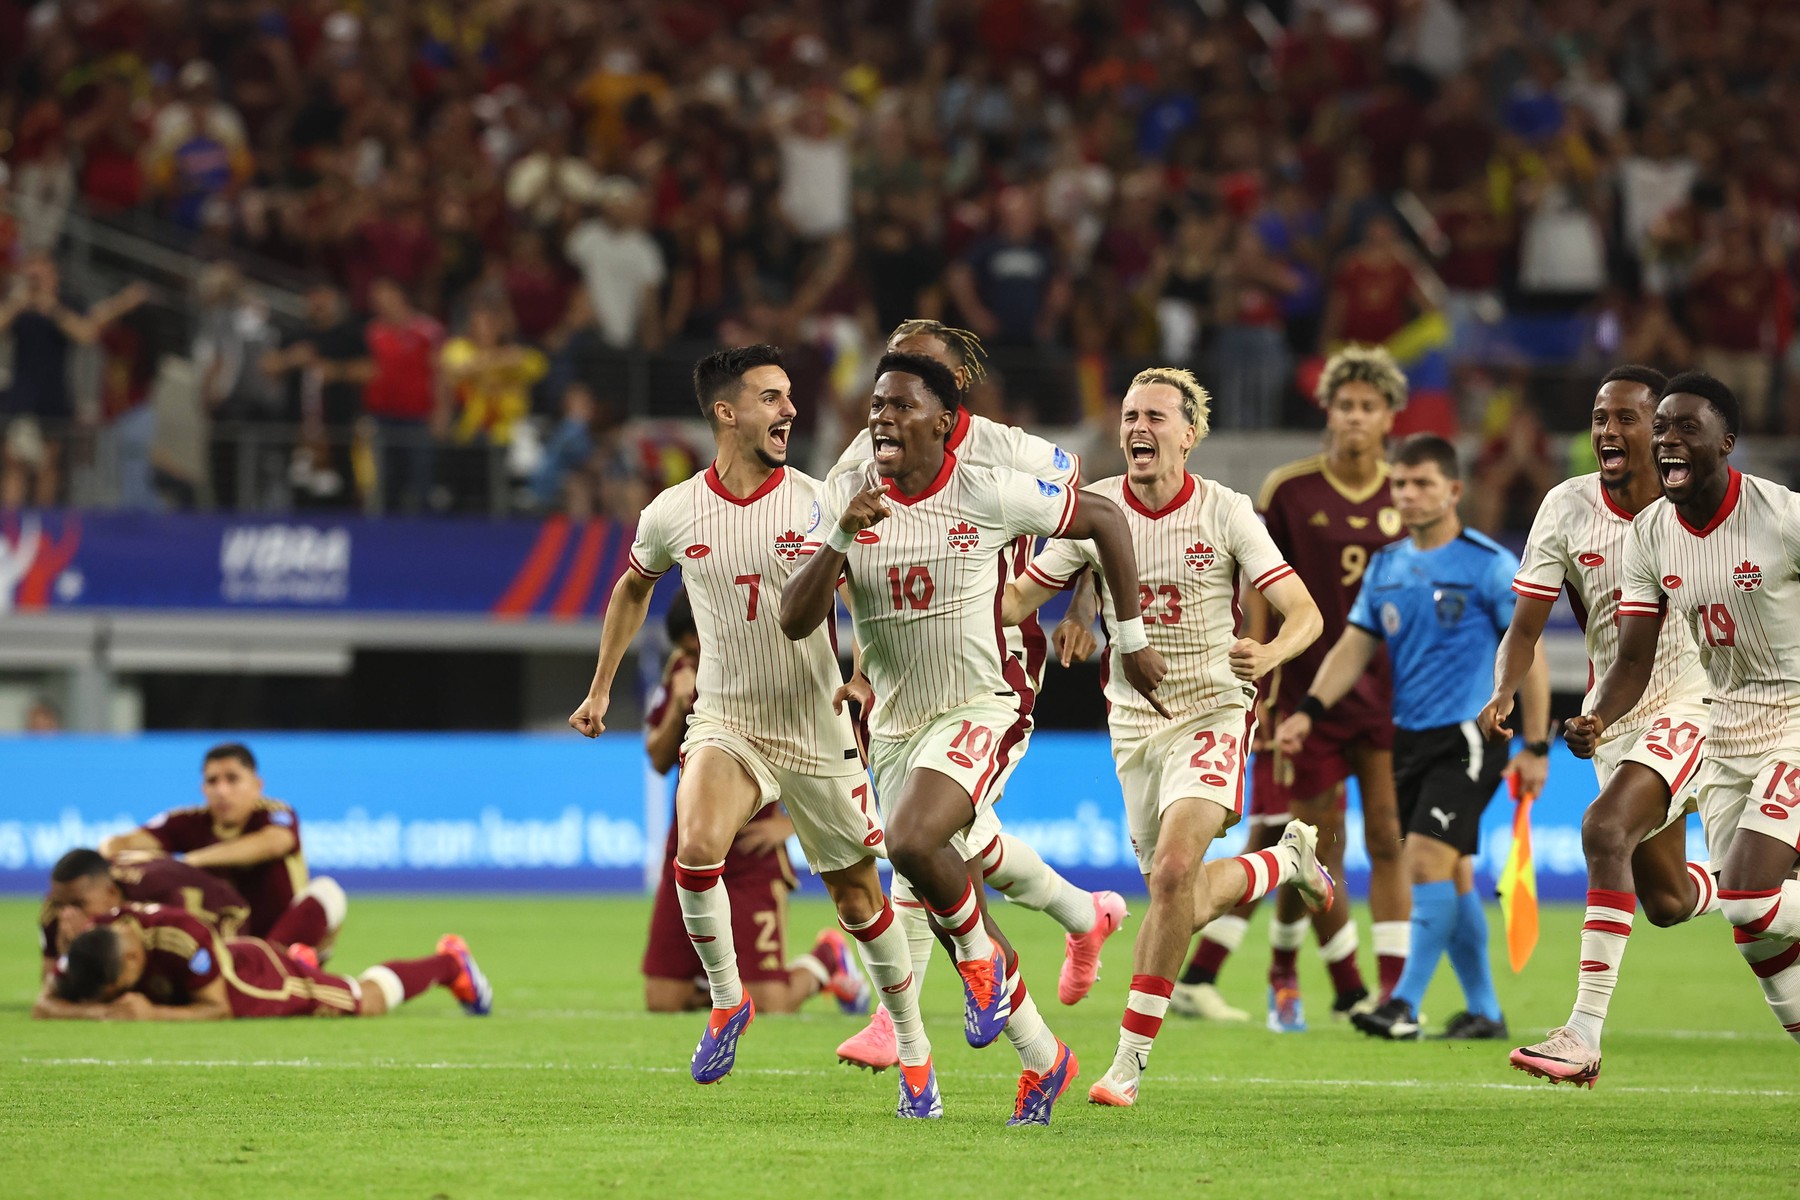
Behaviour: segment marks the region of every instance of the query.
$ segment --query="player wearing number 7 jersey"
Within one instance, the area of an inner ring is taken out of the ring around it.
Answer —
[[[1800,496],[1770,481],[1740,473],[1727,462],[1740,428],[1738,400],[1723,383],[1698,371],[1673,377],[1664,389],[1653,423],[1654,447],[1664,495],[1632,521],[1622,587],[1618,656],[1590,698],[1585,714],[1568,722],[1566,739],[1578,755],[1593,756],[1611,728],[1640,702],[1658,665],[1658,634],[1665,620],[1681,621],[1694,633],[1708,678],[1712,720],[1696,799],[1710,853],[1719,865],[1719,898],[1740,952],[1756,975],[1778,1022],[1800,1042],[1800,882],[1790,877],[1800,857],[1800,682],[1793,665],[1800,660]]]
[[[1668,927],[1717,907],[1717,890],[1706,863],[1687,863],[1685,818],[1703,751],[1708,720],[1704,677],[1693,642],[1680,621],[1662,626],[1651,682],[1635,707],[1607,731],[1593,758],[1601,791],[1582,821],[1589,888],[1574,1006],[1568,1021],[1537,1044],[1512,1050],[1511,1065],[1538,1077],[1592,1087],[1600,1072],[1602,1030],[1639,899],[1651,924]],[[1626,544],[1635,519],[1662,496],[1650,427],[1665,379],[1650,367],[1624,366],[1607,373],[1592,408],[1591,440],[1600,471],[1567,480],[1551,490],[1538,510],[1513,587],[1518,598],[1495,664],[1495,694],[1479,721],[1491,730],[1502,717],[1527,673],[1555,599],[1564,588],[1584,634],[1591,670],[1603,675],[1618,656],[1620,586],[1625,570]]]
[[[1275,847],[1207,865],[1207,846],[1241,817],[1254,717],[1255,681],[1317,639],[1323,620],[1309,593],[1261,525],[1247,497],[1187,472],[1187,457],[1207,430],[1209,397],[1189,371],[1155,367],[1136,376],[1122,403],[1120,439],[1129,474],[1093,483],[1086,494],[1105,497],[1122,507],[1143,577],[1136,597],[1122,598],[1110,579],[1102,590],[1103,608],[1115,644],[1107,668],[1125,645],[1116,611],[1142,606],[1145,634],[1170,667],[1159,696],[1173,720],[1107,673],[1106,690],[1114,756],[1136,855],[1149,886],[1150,905],[1135,942],[1133,975],[1117,1051],[1109,1070],[1088,1092],[1092,1103],[1133,1106],[1152,1044],[1166,1013],[1184,952],[1194,932],[1215,917],[1284,883],[1294,883],[1311,908],[1329,908],[1334,884],[1316,859],[1315,828],[1294,820]],[[1007,592],[1003,619],[1017,621],[1100,560],[1092,544],[1069,540],[1052,542]],[[1284,617],[1280,632],[1267,644],[1236,637],[1238,577],[1248,579]]]
[[[872,767],[888,824],[889,857],[949,937],[965,991],[965,1033],[972,1046],[987,1046],[1004,1029],[1021,1057],[1023,1069],[1010,1124],[1049,1124],[1055,1100],[1077,1074],[1077,1060],[1045,1025],[1024,987],[1015,956],[990,916],[984,917],[953,837],[977,818],[1014,762],[1032,700],[1021,663],[1006,652],[998,605],[1009,575],[1011,544],[1019,535],[1092,537],[1098,542],[1110,584],[1131,597],[1127,611],[1136,619],[1137,573],[1124,518],[1112,504],[1018,471],[965,464],[946,446],[960,408],[959,391],[950,369],[924,355],[888,354],[880,362],[869,414],[872,459],[835,470],[826,488],[826,542],[788,582],[782,596],[782,626],[791,638],[807,638],[830,615],[836,582],[845,573],[865,672],[877,698],[870,719]],[[1125,643],[1124,671],[1144,693],[1153,692],[1162,675],[1161,657],[1147,646],[1138,623],[1136,645]]]
[[[614,673],[645,617],[655,579],[680,565],[701,641],[696,702],[683,740],[676,803],[676,886],[683,923],[708,976],[714,1006],[690,1067],[696,1083],[715,1083],[733,1068],[738,1039],[756,1014],[737,971],[729,901],[719,880],[735,836],[760,808],[782,801],[813,869],[820,872],[844,929],[854,937],[895,1021],[901,1070],[899,1116],[934,1117],[942,1114],[903,935],[881,890],[874,859],[883,840],[848,717],[832,700],[842,678],[830,631],[816,622],[805,638],[785,638],[776,613],[782,586],[818,541],[821,519],[820,484],[784,465],[795,411],[788,377],[775,347],[763,345],[716,352],[699,361],[693,373],[697,399],[714,432],[718,455],[703,473],[662,492],[641,514],[628,563],[606,610],[597,669],[588,694],[569,722],[590,738],[601,732]]]

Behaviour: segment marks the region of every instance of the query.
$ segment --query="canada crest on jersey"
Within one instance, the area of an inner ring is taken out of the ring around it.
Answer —
[[[962,554],[974,549],[979,545],[980,537],[979,530],[966,521],[957,523],[950,528],[947,536],[948,544]]]
[[[1763,582],[1763,573],[1759,566],[1746,560],[1735,568],[1733,574],[1733,584],[1736,589],[1746,593],[1756,590]]]
[[[791,529],[775,536],[774,548],[778,556],[789,562],[797,560],[803,548],[804,542],[803,536]]]
[[[1216,551],[1202,541],[1198,541],[1183,552],[1183,559],[1187,567],[1197,573],[1201,573],[1212,567],[1217,558]]]

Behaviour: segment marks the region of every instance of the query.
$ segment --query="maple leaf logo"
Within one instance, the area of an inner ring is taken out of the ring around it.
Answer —
[[[1760,587],[1763,580],[1762,568],[1746,560],[1735,568],[1733,575],[1733,583],[1737,590],[1747,593],[1755,590]]]
[[[966,520],[951,527],[947,538],[949,545],[961,553],[966,553],[976,548],[980,540],[979,531]]]
[[[1183,552],[1183,558],[1186,565],[1197,573],[1204,572],[1215,563],[1217,556],[1215,550],[1200,540]]]
[[[800,554],[804,544],[804,539],[802,535],[790,529],[776,536],[774,540],[774,547],[777,555],[789,562],[795,561]]]

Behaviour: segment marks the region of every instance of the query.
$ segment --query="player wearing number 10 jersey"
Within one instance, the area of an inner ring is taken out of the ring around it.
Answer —
[[[1114,642],[1106,683],[1113,751],[1132,841],[1150,892],[1149,908],[1135,941],[1133,975],[1115,1059],[1089,1093],[1091,1102],[1120,1108],[1134,1105],[1150,1050],[1166,1013],[1183,953],[1197,927],[1283,883],[1295,883],[1311,908],[1329,907],[1334,886],[1316,860],[1314,828],[1295,820],[1275,847],[1212,864],[1203,862],[1208,846],[1242,815],[1256,680],[1316,639],[1321,625],[1319,611],[1242,494],[1188,473],[1186,459],[1207,428],[1209,395],[1186,370],[1155,368],[1139,373],[1122,401],[1120,438],[1129,473],[1091,485],[1086,494],[1114,500],[1123,511],[1142,574],[1139,595],[1122,600],[1111,579],[1102,590],[1103,607]],[[1092,544],[1054,541],[1007,592],[1004,617],[1016,621],[1100,560]],[[1117,610],[1142,606],[1145,634],[1170,667],[1157,709],[1110,674],[1126,641]],[[1284,617],[1281,631],[1267,644],[1238,636],[1237,580],[1248,579]]]
[[[814,870],[820,872],[845,930],[855,937],[895,1019],[902,1078],[898,1116],[935,1118],[941,1111],[903,937],[881,889],[873,858],[883,839],[847,714],[834,710],[833,693],[843,682],[830,631],[816,623],[798,646],[783,635],[776,614],[782,585],[817,544],[821,513],[819,483],[784,465],[795,410],[789,380],[772,345],[717,351],[695,365],[696,397],[715,434],[717,457],[704,473],[662,492],[642,513],[628,563],[606,611],[597,670],[588,695],[569,720],[588,737],[601,733],[613,675],[645,617],[655,579],[680,564],[698,628],[700,648],[696,703],[683,741],[676,804],[676,891],[684,925],[709,979],[713,1008],[690,1067],[696,1083],[715,1083],[733,1069],[737,1041],[756,1013],[737,969],[729,899],[719,881],[735,836],[758,810],[782,801]]]
[[[1709,683],[1712,717],[1697,799],[1710,853],[1719,864],[1719,897],[1739,950],[1758,978],[1777,1020],[1800,1042],[1800,881],[1790,877],[1800,856],[1800,682],[1793,665],[1800,660],[1800,496],[1770,481],[1742,474],[1727,462],[1740,426],[1738,400],[1726,386],[1704,373],[1690,372],[1668,381],[1653,420],[1654,445],[1664,496],[1634,519],[1626,549],[1617,659],[1591,696],[1585,714],[1568,722],[1568,740],[1577,754],[1593,755],[1611,727],[1637,705],[1658,666],[1658,633],[1664,620],[1683,622],[1694,634]]]

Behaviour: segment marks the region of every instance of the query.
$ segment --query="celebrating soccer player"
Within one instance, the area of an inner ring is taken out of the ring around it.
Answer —
[[[223,937],[235,936],[249,915],[249,906],[235,888],[215,875],[171,858],[157,858],[126,866],[114,866],[95,850],[80,848],[65,853],[53,868],[41,920],[41,944],[45,978],[53,974],[57,960],[67,949],[70,942],[99,918],[129,902],[156,904],[184,910]]]
[[[241,743],[225,743],[209,749],[202,760],[204,805],[164,812],[139,829],[102,840],[99,852],[120,865],[136,865],[168,855],[212,873],[234,886],[251,907],[244,931],[325,959],[345,917],[348,901],[341,887],[329,877],[310,878],[302,851],[299,818],[290,805],[266,796],[253,753]]]
[[[1046,863],[1033,847],[1003,831],[996,807],[984,807],[973,825],[952,840],[965,860],[979,897],[984,882],[1020,906],[1046,913],[1065,929],[1065,958],[1058,981],[1058,999],[1071,1006],[1085,997],[1097,978],[1101,948],[1127,915],[1125,900],[1114,891],[1091,893],[1075,887]],[[1047,440],[959,408],[946,446],[963,463],[989,468],[1012,468],[1065,487],[1079,486],[1079,459]],[[903,321],[888,339],[887,351],[928,356],[951,370],[961,396],[984,377],[981,342],[973,333],[926,319]],[[1093,584],[1085,576],[1053,638],[1063,666],[1092,652]],[[896,1061],[891,1017],[879,1008],[868,1026],[838,1047],[840,1059],[879,1070]],[[934,941],[924,909],[902,876],[894,882],[894,902],[910,944],[914,974],[922,986]],[[1026,621],[1006,629],[1006,653],[1022,663],[1030,693],[1041,694],[1047,654],[1044,636],[1034,611]],[[864,463],[873,455],[870,434],[865,427],[846,450],[839,465]],[[1037,539],[1025,535],[1015,542],[1009,573],[1021,574],[1035,552]],[[1034,724],[1028,714],[1012,759],[1017,762],[1026,751]],[[997,804],[1006,779],[990,782],[990,790]]]
[[[1582,821],[1589,886],[1574,1007],[1568,1021],[1537,1044],[1512,1050],[1511,1064],[1538,1077],[1592,1086],[1601,1068],[1601,1033],[1639,898],[1651,923],[1667,927],[1717,908],[1717,890],[1706,863],[1686,862],[1685,815],[1709,725],[1704,672],[1684,623],[1664,622],[1656,645],[1654,674],[1641,699],[1622,719],[1608,726],[1593,756],[1601,791]],[[1513,588],[1518,599],[1495,666],[1495,695],[1481,721],[1490,730],[1505,718],[1518,685],[1526,675],[1556,597],[1565,585],[1584,636],[1592,671],[1603,677],[1619,655],[1619,606],[1627,543],[1634,519],[1662,496],[1650,426],[1666,380],[1651,367],[1623,366],[1606,374],[1592,409],[1591,440],[1600,471],[1569,479],[1551,490],[1538,509]]]
[[[1547,773],[1548,675],[1540,647],[1523,690],[1527,746],[1508,764],[1506,731],[1485,737],[1476,723],[1488,697],[1489,668],[1512,613],[1515,558],[1495,541],[1462,527],[1455,510],[1462,491],[1455,449],[1440,436],[1418,433],[1400,443],[1393,456],[1389,485],[1410,538],[1379,550],[1370,559],[1344,632],[1326,656],[1300,705],[1277,729],[1276,744],[1286,754],[1299,754],[1311,730],[1355,687],[1385,639],[1394,671],[1394,773],[1400,819],[1406,834],[1401,857],[1412,883],[1410,957],[1389,1000],[1370,1011],[1352,1012],[1352,1022],[1367,1034],[1400,1041],[1419,1037],[1419,1006],[1446,948],[1462,987],[1468,1008],[1446,1022],[1445,1037],[1504,1038],[1506,1029],[1488,963],[1486,914],[1472,886],[1481,815],[1505,772],[1515,771],[1524,791],[1538,792]]]
[[[461,937],[451,934],[440,939],[435,954],[419,959],[390,961],[368,969],[356,978],[328,973],[279,945],[256,937],[223,938],[184,910],[156,905],[128,904],[109,913],[73,940],[32,1011],[40,1019],[143,1020],[200,1020],[339,1015],[372,1017],[384,1015],[434,986],[447,986],[470,1015],[485,1016],[491,1011],[492,990]]]
[[[1676,619],[1693,634],[1708,679],[1712,718],[1697,786],[1697,803],[1710,853],[1719,866],[1719,907],[1734,928],[1735,941],[1782,1027],[1800,1042],[1800,881],[1793,878],[1800,841],[1800,592],[1800,497],[1775,483],[1737,471],[1728,461],[1741,425],[1739,403],[1729,388],[1707,374],[1690,371],[1665,385],[1651,428],[1663,495],[1630,523],[1621,588],[1617,655],[1580,715],[1566,723],[1566,740],[1577,755],[1598,757],[1615,724],[1630,719],[1665,668],[1660,634],[1666,620]],[[1607,962],[1616,966],[1620,935]],[[1666,749],[1677,752],[1673,730]]]
[[[1390,492],[1384,442],[1407,399],[1407,380],[1385,349],[1352,345],[1331,356],[1320,375],[1315,397],[1326,413],[1328,437],[1326,452],[1280,467],[1265,480],[1258,505],[1272,539],[1321,608],[1323,635],[1266,680],[1261,692],[1277,718],[1296,712],[1328,648],[1340,638],[1372,553],[1404,535]],[[1357,963],[1357,931],[1345,892],[1310,920],[1336,992],[1332,1011],[1344,1016],[1360,1005],[1372,1008],[1387,999],[1405,966],[1409,936],[1409,901],[1400,869],[1400,835],[1392,772],[1391,678],[1385,654],[1379,654],[1351,691],[1311,733],[1297,756],[1270,746],[1258,748],[1251,799],[1251,849],[1273,845],[1290,817],[1318,828],[1320,855],[1327,869],[1342,878],[1345,778],[1357,776],[1370,869],[1369,899],[1379,975],[1379,995],[1371,1001]],[[1302,900],[1291,887],[1280,889],[1270,931],[1268,1026],[1279,1033],[1305,1030],[1296,959],[1308,919]],[[1244,1014],[1226,1005],[1214,986],[1219,968],[1244,937],[1250,905],[1214,921],[1205,931],[1171,1001],[1174,1011],[1216,1019],[1242,1019]],[[1254,589],[1246,598],[1246,636],[1262,638],[1269,607]]]
[[[929,1046],[919,1018],[906,943],[881,888],[873,855],[884,839],[848,716],[833,696],[843,683],[830,631],[816,618],[797,647],[777,627],[782,585],[817,546],[821,519],[820,484],[785,465],[796,410],[777,348],[759,345],[708,354],[693,369],[697,400],[715,435],[716,458],[703,473],[662,492],[641,514],[628,563],[606,609],[597,668],[588,694],[569,723],[589,738],[602,732],[614,674],[645,618],[655,581],[678,564],[694,608],[699,638],[698,697],[682,745],[684,766],[676,793],[676,888],[684,925],[708,976],[713,1008],[690,1066],[695,1081],[713,1084],[731,1071],[739,1038],[756,1014],[737,968],[729,895],[719,883],[732,842],[758,811],[779,801],[786,807],[812,868],[820,873],[844,927],[859,943],[871,975],[882,990],[896,1025],[901,1070],[899,1116],[924,1118],[942,1115]]]
[[[1102,594],[1115,649],[1109,667],[1120,668],[1125,639],[1115,611],[1141,606],[1145,635],[1169,667],[1156,708],[1110,673],[1106,687],[1112,744],[1132,841],[1150,892],[1149,908],[1135,941],[1133,974],[1117,1050],[1108,1072],[1089,1089],[1089,1100],[1106,1106],[1133,1106],[1153,1042],[1163,1022],[1183,954],[1197,927],[1283,883],[1295,883],[1310,907],[1330,906],[1333,882],[1316,860],[1314,828],[1293,820],[1274,848],[1207,865],[1207,847],[1241,816],[1257,680],[1317,638],[1322,620],[1305,586],[1283,558],[1243,495],[1187,471],[1187,458],[1208,429],[1209,396],[1188,371],[1157,367],[1137,374],[1122,403],[1120,437],[1129,465],[1127,475],[1099,481],[1084,492],[1084,504],[1100,496],[1122,508],[1142,575],[1137,597],[1122,597],[1109,576]],[[1077,541],[1056,541],[1034,560],[1022,581],[1008,587],[1004,617],[1016,620],[1101,561],[1103,548]],[[1236,636],[1236,581],[1247,577],[1285,619],[1269,644]]]
[[[1054,1101],[1077,1073],[1076,1057],[1047,1028],[1028,995],[1009,946],[981,905],[955,840],[993,800],[993,787],[1013,765],[1032,697],[1022,664],[1006,652],[997,614],[1015,539],[1022,535],[1095,537],[1110,586],[1129,597],[1119,639],[1123,671],[1141,692],[1152,693],[1164,670],[1137,617],[1138,576],[1123,515],[1110,503],[1022,472],[963,463],[946,445],[958,425],[961,395],[952,371],[930,357],[890,353],[882,358],[870,407],[871,461],[836,469],[827,484],[828,540],[789,581],[782,596],[782,627],[794,639],[812,637],[832,612],[836,583],[846,572],[862,663],[876,700],[870,718],[872,767],[888,824],[889,856],[950,939],[965,992],[965,1033],[971,1045],[986,1046],[1004,1029],[1021,1056],[1023,1070],[1010,1124],[1049,1124]]]

